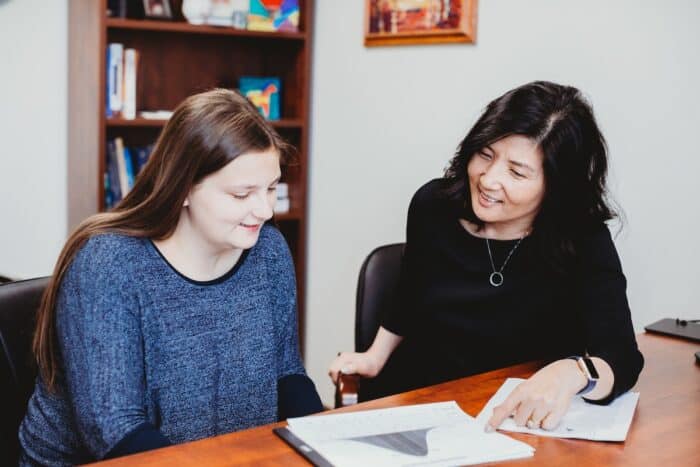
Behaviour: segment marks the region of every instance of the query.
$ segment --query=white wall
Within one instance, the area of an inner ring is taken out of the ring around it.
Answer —
[[[482,0],[479,5],[478,44],[365,49],[362,45],[363,1],[318,0],[316,4],[312,130],[307,331],[307,366],[327,403],[333,393],[325,375],[327,365],[337,351],[353,347],[354,298],[357,273],[366,254],[377,245],[403,240],[406,208],[413,192],[426,180],[439,175],[460,140],[488,100],[517,85],[539,78],[577,85],[589,95],[610,145],[614,190],[627,215],[629,223],[617,241],[629,282],[629,295],[636,327],[664,316],[698,316],[700,248],[695,237],[700,225],[698,176],[700,165],[694,131],[700,122],[700,61],[698,52],[700,4],[692,0],[672,0],[661,5],[653,0],[588,1],[536,0]],[[49,273],[66,235],[67,1],[0,0],[0,145],[0,274],[27,277]]]
[[[67,86],[67,0],[7,0],[0,3],[0,143],[0,273],[17,279],[49,274],[65,238],[67,205],[66,194]]]
[[[700,50],[700,3],[692,0],[642,1],[483,0],[479,3],[478,44],[398,47],[365,49],[362,44],[364,1],[316,1],[313,101],[306,366],[328,404],[333,394],[325,370],[337,351],[353,349],[354,298],[357,274],[366,254],[381,243],[403,241],[406,209],[413,192],[428,179],[439,175],[457,145],[486,103],[512,87],[539,78],[575,85],[589,95],[610,147],[613,189],[629,220],[617,242],[629,283],[628,291],[636,329],[660,317],[699,317],[700,284],[698,280],[700,212],[698,208],[700,156],[693,134],[700,123]]]

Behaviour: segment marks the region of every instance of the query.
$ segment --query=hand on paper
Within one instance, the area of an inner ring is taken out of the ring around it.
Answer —
[[[585,377],[574,360],[565,359],[556,361],[544,367],[514,389],[505,401],[494,409],[491,417],[486,426],[487,431],[491,431],[499,427],[502,421],[507,417],[512,415],[517,425],[550,430],[556,428],[577,392],[585,386],[587,382]]]

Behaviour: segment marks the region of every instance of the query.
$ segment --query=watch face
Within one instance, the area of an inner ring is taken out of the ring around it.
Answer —
[[[592,379],[598,379],[599,375],[591,359],[586,357],[582,358],[582,359],[591,376]]]

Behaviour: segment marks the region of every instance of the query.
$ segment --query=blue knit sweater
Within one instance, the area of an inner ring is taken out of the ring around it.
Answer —
[[[144,424],[152,426],[174,444],[275,422],[278,414],[277,381],[288,375],[305,375],[298,349],[294,272],[288,248],[279,231],[266,224],[256,245],[227,274],[210,282],[196,282],[185,277],[172,268],[150,241],[108,233],[91,238],[77,254],[61,284],[57,305],[57,335],[62,357],[57,394],[49,394],[39,377],[19,432],[23,462],[55,465],[82,463],[105,457],[125,437]]]

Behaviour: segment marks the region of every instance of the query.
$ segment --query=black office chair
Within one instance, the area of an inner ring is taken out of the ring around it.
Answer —
[[[355,352],[364,352],[370,347],[378,331],[383,313],[399,305],[398,300],[398,286],[402,259],[405,243],[399,243],[381,246],[373,250],[366,258],[359,273],[356,299],[355,337]],[[408,364],[403,357],[402,348],[400,345],[390,358],[381,373],[374,378],[360,380],[358,398],[361,402],[392,394],[401,390],[396,384],[401,378],[400,373],[406,370]]]
[[[3,458],[16,465],[19,454],[19,442],[17,436],[19,425],[26,411],[27,403],[33,391],[37,372],[31,349],[36,313],[43,293],[49,281],[48,277],[7,283],[0,285],[0,388],[0,393],[4,394],[1,404],[3,408],[0,418],[0,452]]]

